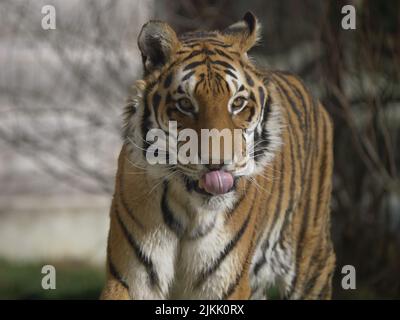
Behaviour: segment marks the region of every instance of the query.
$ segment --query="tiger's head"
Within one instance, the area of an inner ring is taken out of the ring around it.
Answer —
[[[146,167],[151,175],[165,179],[181,177],[189,191],[207,199],[211,197],[222,197],[235,192],[237,181],[242,177],[250,177],[261,172],[264,166],[270,162],[280,142],[279,131],[279,115],[266,82],[266,76],[256,69],[246,53],[258,42],[260,26],[255,16],[248,12],[243,19],[222,31],[192,32],[178,36],[168,24],[160,21],[151,21],[144,25],[138,38],[138,45],[142,55],[144,70],[144,80],[138,82],[137,88],[139,92],[128,105],[124,137],[130,145],[134,160]],[[232,148],[226,153],[226,139],[220,139],[217,154],[210,142],[205,150],[201,136],[204,129],[211,130],[211,136],[224,131],[231,133],[228,145]],[[157,156],[166,156],[166,163],[150,164],[145,159],[152,147],[149,137],[158,143],[155,151]],[[191,152],[190,159],[197,160],[186,163],[179,158],[179,150],[191,139],[191,146],[197,146],[198,152]],[[196,134],[197,138],[186,135],[182,141],[171,132],[171,123],[176,124],[177,135],[187,129]],[[177,151],[177,160],[171,164],[171,150]],[[155,138],[153,133],[164,132],[164,138],[159,135]],[[170,149],[171,141],[176,143],[175,148]],[[159,144],[164,139],[165,144]]]

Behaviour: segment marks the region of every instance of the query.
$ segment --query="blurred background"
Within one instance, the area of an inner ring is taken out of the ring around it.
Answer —
[[[263,26],[263,42],[251,52],[258,62],[271,68],[291,71],[301,76],[312,92],[322,100],[335,122],[335,168],[332,210],[332,227],[337,259],[337,270],[334,281],[334,299],[400,299],[400,151],[400,1],[336,0],[280,0],[275,1],[253,0],[87,0],[83,1],[41,0],[2,0],[0,6],[0,299],[70,298],[97,299],[104,280],[104,265],[109,208],[120,145],[121,114],[129,88],[141,75],[141,59],[135,42],[141,27],[147,20],[156,18],[167,21],[179,32],[201,29],[223,28],[238,20],[250,9],[256,14]],[[57,290],[41,289],[41,267],[47,264],[55,265],[57,272]],[[357,290],[342,290],[341,285],[343,265],[354,265],[357,273]],[[342,7],[348,3],[356,8],[356,30],[342,30]],[[41,26],[43,5],[53,5],[56,10],[56,30],[43,30]]]

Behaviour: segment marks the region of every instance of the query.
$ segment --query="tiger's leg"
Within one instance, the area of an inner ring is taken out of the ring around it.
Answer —
[[[223,299],[230,300],[246,300],[250,299],[251,293],[249,276],[248,275],[247,265],[250,263],[246,262],[243,273],[237,284],[236,288],[226,297]]]
[[[332,278],[335,266],[335,256],[331,248],[326,248],[316,247],[311,259],[307,263],[304,261],[300,261],[297,271],[298,273],[292,284],[293,285],[287,297],[289,299],[304,299],[308,300],[313,299],[331,299],[332,291]]]
[[[100,299],[103,300],[129,300],[130,298],[127,286],[119,279],[118,279],[114,276],[110,270],[110,268],[108,268],[107,273],[107,280],[104,288],[101,294]]]
[[[333,156],[333,131],[332,124],[326,111],[322,107],[315,109],[314,115],[315,119],[314,130],[318,138],[316,147],[310,155],[309,161],[308,183],[304,186],[306,191],[298,209],[293,218],[295,251],[296,258],[294,278],[291,284],[287,297],[291,299],[330,299],[332,290],[332,278],[335,266],[335,256],[331,239],[330,224],[330,205],[332,186]]]
[[[128,227],[132,227],[133,223],[128,224],[128,219],[123,220],[122,213],[118,209],[119,207],[113,201],[110,217],[110,227],[107,250],[107,281],[101,298],[108,299],[131,299],[129,300],[143,299],[147,300],[151,299],[165,299],[167,290],[161,288],[159,274],[155,269],[154,258],[150,261],[150,253],[144,254],[137,243],[138,235],[133,233]],[[171,257],[174,255],[167,252],[166,257]],[[166,261],[164,259],[157,265],[161,265]],[[151,249],[158,248],[155,244]]]
[[[101,294],[100,299],[105,300],[127,300],[131,299],[129,292],[129,286],[125,281],[120,273],[117,269],[116,263],[121,261],[113,261],[111,253],[113,253],[114,257],[122,259],[118,253],[118,242],[122,247],[124,242],[121,236],[120,232],[118,232],[117,226],[113,212],[114,203],[111,209],[110,219],[111,218],[110,224],[110,228],[108,240],[107,255],[107,277],[105,285]]]
[[[331,299],[332,278],[335,266],[335,256],[330,234],[330,175],[323,178],[326,182],[324,188],[318,188],[311,194],[318,195],[318,201],[313,196],[306,200],[304,205],[300,207],[294,218],[297,229],[295,233],[298,236],[295,242],[297,246],[295,250],[296,259],[294,277],[291,283],[289,291],[286,296],[290,299]],[[325,201],[319,201],[320,196]],[[315,182],[313,183],[318,185],[321,183]]]

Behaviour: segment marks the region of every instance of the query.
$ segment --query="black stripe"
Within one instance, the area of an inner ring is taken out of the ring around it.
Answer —
[[[145,254],[141,249],[139,245],[130,232],[127,229],[120,216],[118,209],[116,204],[115,208],[115,212],[117,220],[122,230],[125,237],[128,241],[132,248],[137,258],[145,267],[148,274],[151,285],[159,287],[159,281],[158,276],[155,270],[153,263],[149,257],[145,255]]]
[[[207,39],[206,41],[210,42],[212,44],[222,45],[226,45],[226,43],[220,40],[213,38],[215,39]]]
[[[254,272],[256,276],[262,266],[266,261],[265,253],[269,247],[270,244],[269,237],[276,224],[278,220],[279,214],[281,210],[282,202],[282,195],[284,191],[283,175],[285,170],[285,164],[283,156],[283,152],[281,152],[280,161],[280,172],[279,183],[280,181],[278,197],[277,201],[277,205],[272,219],[273,219],[267,232],[266,238],[265,239],[261,246],[261,250],[263,254],[262,258],[255,264],[254,271]]]
[[[158,85],[165,76],[179,63],[179,59],[176,59],[168,65],[168,67],[164,70],[162,72],[159,76],[150,81],[147,86],[145,90],[145,96],[147,96],[156,85]]]
[[[297,248],[296,261],[300,261],[300,257],[303,251],[302,251],[300,246],[302,246],[308,224],[307,223],[309,219],[311,198],[309,197],[304,211],[304,215],[302,220],[302,224],[300,230],[300,234],[298,238],[297,244]],[[306,195],[311,195],[313,176],[314,178],[314,169],[309,172],[309,168],[313,168],[314,166],[315,155],[310,151],[307,157],[306,174],[310,175],[307,188]],[[292,288],[288,295],[292,296],[299,283],[298,272],[299,274],[299,263],[296,263],[295,272],[295,276],[292,282],[293,283]],[[317,133],[317,121],[315,116],[315,112],[313,112],[314,124],[314,129]],[[308,129],[311,130],[311,128]]]
[[[334,268],[332,271],[331,270],[327,276],[327,280],[324,286],[320,291],[319,295],[318,295],[317,299],[327,299],[328,297],[329,292],[331,289],[331,285],[333,273]]]
[[[216,65],[220,65],[228,69],[235,70],[235,68],[230,64],[224,61],[218,60],[210,60],[210,63]]]
[[[226,90],[229,94],[231,91],[231,90],[227,81],[223,81],[225,82]]]
[[[161,205],[162,213],[164,221],[169,228],[179,237],[183,236],[184,230],[184,229],[181,223],[177,220],[175,218],[169,207],[167,198],[168,196],[168,183],[164,181],[164,188],[162,197],[161,201]]]
[[[222,56],[232,61],[233,61],[233,59],[230,55],[226,53],[222,50],[215,48],[215,51]]]
[[[295,143],[294,141],[294,137],[297,136],[293,131],[294,129],[289,112],[286,108],[286,112],[289,125],[288,128],[289,135],[291,167],[291,177],[289,184],[290,184],[289,197],[289,202],[287,207],[285,211],[284,221],[281,228],[281,235],[279,240],[279,244],[282,245],[284,240],[283,235],[288,225],[292,215],[294,203],[294,197],[296,182],[296,166],[295,159],[299,159],[300,155],[294,156],[294,147]],[[274,249],[278,243],[278,240],[274,245]]]
[[[200,79],[196,84],[194,88],[194,92],[197,92],[198,86],[202,83],[203,83],[205,79],[205,75],[206,74],[202,73],[199,75]]]
[[[174,102],[174,99],[173,99],[171,94],[170,93],[169,91],[166,97],[165,102],[166,104],[170,104]]]
[[[241,270],[237,275],[234,282],[229,286],[226,292],[222,295],[222,299],[224,300],[228,298],[234,291],[239,284],[239,283],[243,276],[245,271],[245,263],[242,264],[242,268]],[[252,245],[250,242],[250,245],[244,261],[248,261],[249,258],[252,251]],[[255,203],[254,198],[249,212],[249,216],[253,212],[253,208]],[[257,228],[254,228],[251,239],[252,238],[253,240],[256,229]],[[254,190],[254,192],[255,198],[257,194],[257,190]]]
[[[251,121],[253,118],[256,112],[256,106],[254,105],[250,106],[250,105],[246,107],[247,110],[251,110],[250,111],[249,117],[245,120],[248,122],[252,122]]]
[[[241,85],[238,90],[237,92],[240,92],[245,90],[245,89],[244,85]]]
[[[228,50],[229,53],[238,56],[236,57],[240,57],[240,54],[237,52]]]
[[[326,251],[325,250],[325,254],[321,252],[323,248],[321,248],[321,241],[318,247],[314,249],[314,252],[310,260],[315,268],[312,276],[307,281],[306,285],[302,291],[302,295],[298,298],[300,299],[309,295],[316,285],[316,283],[321,277],[325,275],[324,271],[326,272],[324,268],[329,258],[329,251]],[[327,281],[329,284],[329,279],[331,271],[327,275]],[[309,267],[305,274],[311,274]]]
[[[180,50],[175,53],[178,55],[180,55],[185,54],[190,52],[190,50]]]
[[[222,296],[222,300],[226,300],[234,291],[237,287],[244,274],[245,270],[244,265],[241,270],[237,275],[234,282],[229,286],[227,290]],[[248,260],[251,252],[251,248],[250,247],[246,256],[246,261]]]
[[[131,98],[127,101],[126,107],[127,117],[130,117],[136,114],[137,110],[136,102]]]
[[[304,118],[305,118],[304,123],[305,130],[303,138],[303,153],[302,160],[303,158],[302,167],[303,172],[302,179],[302,184],[303,186],[306,178],[307,171],[308,161],[311,153],[309,151],[311,147],[312,141],[311,130],[310,125],[311,127],[312,118],[311,120],[312,115],[309,107],[308,109],[304,108],[306,110]],[[310,99],[308,103],[314,103],[314,99]],[[299,149],[300,151],[300,147],[299,145]]]
[[[193,70],[189,72],[181,79],[182,82],[190,78],[195,72],[195,70]]]
[[[215,261],[212,266],[207,269],[208,270],[203,271],[200,277],[196,282],[195,287],[199,287],[209,276],[217,270],[220,265],[236,245],[243,235],[249,223],[252,211],[255,201],[253,201],[251,208],[248,213],[246,218],[242,225],[235,235],[224,248],[221,252],[219,256]]]
[[[208,42],[216,46],[218,46],[224,48],[230,48],[233,46],[230,44],[224,44],[218,43],[214,41],[210,41]]]
[[[204,48],[200,50],[195,50],[193,51],[181,61],[183,63],[193,58],[203,54],[210,56],[217,54],[213,51],[208,49],[204,49]]]
[[[307,153],[311,142],[309,135],[310,135],[308,128],[310,119],[309,118],[311,112],[307,111],[305,99],[304,99],[307,94],[307,91],[304,85],[300,79],[289,73],[281,72],[277,72],[273,74],[280,79],[292,90],[295,95],[301,102],[301,106],[303,107],[305,115],[304,122],[299,114],[300,113],[296,113],[298,120],[299,124],[303,131],[303,147]],[[292,77],[300,83],[305,94],[306,95],[302,94],[297,86],[287,80],[288,75]],[[302,169],[304,172],[305,164],[305,160],[302,156],[301,160],[302,164]],[[301,148],[300,144],[298,144],[299,154]],[[302,183],[304,183],[304,174],[302,178]]]
[[[173,73],[171,73],[173,72],[169,73],[167,77],[165,79],[164,84],[164,88],[166,89],[171,85],[173,77]]]
[[[201,45],[202,44],[198,41],[196,42],[184,43],[184,47],[189,49],[190,50],[191,50],[196,47]]]
[[[298,279],[298,273],[299,263],[295,263],[295,274],[291,284],[291,288],[288,294],[287,295],[288,297],[292,296],[296,288]],[[294,103],[290,96],[288,96],[288,93],[284,94],[282,90],[285,90],[282,86],[278,87],[278,91],[282,98],[285,97],[285,98],[292,106],[292,110],[293,109]],[[305,171],[305,165],[309,166],[304,160],[304,164],[302,167],[303,172],[302,177],[302,186],[304,189],[304,183]],[[295,113],[298,119],[300,126],[300,130],[302,126],[301,123],[301,115],[299,115],[296,111]],[[299,154],[297,158],[299,159],[301,158],[300,153],[300,143],[297,143],[298,147],[298,152]],[[293,127],[293,123],[291,123],[290,119],[291,119],[289,115],[288,116],[289,120],[289,124],[292,128]],[[303,229],[305,224],[304,218],[302,221],[303,224],[301,229]],[[297,253],[297,257],[296,261],[298,261],[299,257],[299,249]],[[308,212],[307,213],[308,209],[306,207],[306,211],[304,215],[307,216]],[[308,190],[306,194],[309,194],[310,193],[310,189],[306,189]],[[302,190],[302,195],[304,195],[305,194]],[[307,163],[308,161],[308,156],[307,158]]]
[[[261,268],[265,263],[267,261],[265,257],[265,252],[268,247],[269,243],[268,239],[270,231],[268,231],[268,233],[264,241],[261,245],[261,249],[262,255],[261,259],[257,261],[254,265],[253,271],[255,275],[257,275]],[[266,205],[267,207],[272,197],[272,192],[270,192],[268,196],[268,198],[266,202]],[[273,179],[272,182],[271,190],[274,190],[275,186],[275,183],[276,179]],[[277,162],[275,161],[273,169],[275,173],[276,170],[276,166]]]
[[[305,136],[305,128],[304,124],[302,120],[302,113],[298,111],[297,106],[294,111],[295,111],[299,125],[299,129],[304,131],[302,132],[304,138]],[[283,92],[284,88],[283,89],[281,85],[278,89],[280,96],[285,98],[293,108],[296,104],[287,92],[286,91],[286,96]],[[304,100],[302,96],[297,90],[297,88],[295,88],[285,79],[284,78],[285,83],[291,88],[297,97],[301,99],[304,110],[306,110],[304,103]],[[292,136],[298,141],[294,143],[298,146],[298,156],[297,154],[298,159],[301,159],[301,147],[300,142],[297,138],[298,136],[297,134]],[[290,120],[292,119],[288,113],[288,119],[290,123],[290,127],[294,129],[294,123]],[[304,147],[306,143],[305,137],[303,141]],[[304,164],[304,160],[303,163]]]
[[[260,124],[262,129],[261,134],[256,130],[254,138],[255,142],[259,142],[257,146],[256,145],[256,150],[253,150],[253,155],[254,159],[257,163],[262,160],[261,159],[262,155],[264,155],[265,149],[269,144],[270,143],[269,138],[269,134],[268,130],[266,126],[266,123],[272,110],[271,106],[272,102],[272,100],[271,96],[268,96],[268,97],[263,108],[263,112],[262,119]]]
[[[184,43],[184,47],[192,49],[198,46],[200,46],[204,45],[204,41],[203,39],[201,40],[197,40],[189,43],[189,42]],[[207,44],[211,44],[212,45],[223,48],[229,48],[233,45],[225,44],[223,42],[219,42],[212,40],[206,40]]]
[[[247,194],[246,192],[247,190],[245,190],[240,196],[239,198],[231,209],[227,212],[226,216],[225,225],[227,224],[234,215],[234,213],[243,200]],[[240,179],[241,178],[236,178],[234,181],[234,187],[236,190],[238,179]],[[249,183],[248,180],[245,180],[246,185],[245,188],[246,189]]]
[[[204,42],[207,42],[207,44],[211,44],[219,47],[226,48],[232,47],[232,45],[228,44],[214,38],[191,38],[193,39],[182,40],[184,47],[192,48],[202,44],[204,44]]]
[[[253,101],[255,103],[257,103],[255,96],[253,92],[254,91],[250,91],[249,99]]]
[[[205,35],[198,36],[192,35],[192,38],[189,38],[181,40],[184,46],[184,47],[188,47],[191,48],[204,43],[205,42],[207,42],[207,44],[210,44],[224,48],[229,48],[233,46],[231,44],[227,44],[224,42],[215,38],[216,34],[210,34],[210,32],[207,36]]]
[[[154,93],[153,97],[152,98],[152,102],[155,113],[156,115],[160,104],[161,98],[161,97],[158,93]]]
[[[303,106],[304,110],[306,110],[306,105],[304,99],[304,95],[300,92],[298,87],[293,83],[288,81],[287,77],[289,76],[293,78],[299,83],[300,83],[303,88],[304,92],[308,92],[307,91],[304,85],[301,80],[294,75],[287,73],[289,74],[286,74],[282,72],[277,72],[273,74],[278,77],[280,79],[286,84],[288,88],[292,89],[294,93],[301,101],[301,105]]]
[[[244,71],[245,77],[247,82],[249,86],[253,87],[254,86],[254,82],[252,78],[250,76],[246,71]]]
[[[323,165],[326,165],[325,160],[326,158],[324,157],[320,164],[318,180],[319,180],[317,187],[318,188],[317,193],[317,200],[315,206],[315,211],[313,219],[313,226],[316,227],[316,221],[320,214],[320,205],[321,203],[320,198],[323,193],[322,186],[324,180],[323,179],[324,174],[323,170]],[[323,128],[323,132],[322,145],[326,145],[326,133],[325,128],[326,122],[318,117],[321,113],[316,114],[316,109],[314,109],[314,118],[318,120],[315,121],[315,130],[316,130],[315,134],[318,135],[318,131],[319,129],[317,123],[322,122]],[[307,288],[303,290],[303,296],[308,295],[312,288],[312,282],[316,282],[316,275],[314,274],[309,283]],[[316,257],[321,253],[321,247],[316,247],[312,256],[310,260],[312,264],[315,264]],[[317,270],[323,269],[326,261],[325,259],[319,259],[319,265],[317,268]],[[306,270],[305,274],[310,274],[311,263],[309,264]],[[314,151],[318,154],[318,149],[316,144],[314,147]],[[320,242],[318,245],[320,246]],[[303,236],[300,237],[303,238]]]
[[[263,89],[260,85],[258,88],[260,103],[261,106],[265,105],[264,104],[265,94]]]
[[[223,93],[224,89],[224,86],[223,88],[222,83],[224,83],[226,88],[228,88],[230,87],[225,84],[227,84],[226,80],[220,75],[221,74],[215,73],[215,82],[217,85],[218,92],[222,91]]]
[[[193,62],[187,65],[183,70],[184,71],[185,71],[195,68],[200,65],[205,64],[206,60],[204,59],[205,60],[197,61]]]
[[[282,83],[285,83],[288,88],[288,89],[292,89],[294,93],[294,91],[293,86],[285,79],[278,74],[280,73],[275,73],[277,74],[274,74],[277,81],[280,84],[279,89],[283,92],[283,96],[284,96],[291,106],[296,115],[301,126],[304,128],[304,126],[302,120],[302,114],[300,110],[298,109],[296,104],[290,95],[288,91]],[[298,94],[301,96],[300,92]],[[304,102],[303,100],[303,104],[304,106]]]
[[[320,292],[317,297],[316,299],[319,300],[327,299],[328,298],[328,294],[331,287],[330,281],[327,281],[327,284],[326,282],[324,286],[320,291]]]
[[[226,69],[223,71],[232,77],[236,79],[237,79],[237,76],[232,72],[228,69]]]
[[[319,215],[321,202],[322,202],[322,198],[326,191],[323,187],[324,182],[326,177],[326,169],[327,171],[329,165],[327,161],[327,157],[326,150],[322,157],[320,160],[319,174],[320,173],[318,188],[318,192],[316,210],[316,214],[314,218],[314,225],[316,225],[316,220]],[[328,146],[327,124],[327,120],[326,119],[323,115],[322,113],[318,112],[319,117],[319,121],[322,122],[322,134],[323,136],[321,140],[322,140],[322,146]],[[317,105],[317,110],[319,110]]]
[[[122,277],[116,269],[115,265],[112,262],[110,257],[108,257],[108,265],[110,274],[125,288],[129,290],[129,286],[125,280]]]
[[[181,94],[184,94],[184,91],[180,85],[179,85],[177,89],[177,92]]]
[[[186,175],[185,174],[181,174],[181,178],[182,177],[184,181],[185,187],[188,193],[192,193],[194,191],[200,194],[207,196],[211,196],[211,194],[205,191],[205,190],[198,187],[198,181],[192,179]]]
[[[297,146],[298,158],[302,165],[301,164],[303,174],[302,175],[302,185],[304,185],[305,173],[305,166],[306,162],[301,155],[302,155],[301,150],[301,145],[299,141],[296,142]],[[303,147],[306,148],[306,132],[309,130],[304,130],[305,128],[303,123],[302,122],[301,116],[300,114],[296,114],[297,120],[299,124],[299,130],[303,130]],[[281,88],[281,86],[278,86],[277,89],[281,99],[284,99],[290,103],[288,104],[294,104],[293,100],[288,96],[284,94]],[[293,123],[292,121],[292,125],[293,127]],[[297,139],[297,134],[296,137]]]
[[[142,230],[144,229],[144,226],[143,225],[134,214],[132,210],[128,205],[125,198],[123,190],[124,190],[123,180],[123,176],[121,173],[119,176],[119,197],[122,204],[123,208],[138,227]]]
[[[308,296],[315,287],[316,283],[320,276],[323,276],[323,273],[320,272],[315,270],[312,276],[308,279],[307,280],[305,285],[302,291],[300,297],[299,295],[299,300],[301,300]],[[309,274],[309,269],[308,272],[305,274]],[[321,263],[319,263],[319,266],[321,266]]]

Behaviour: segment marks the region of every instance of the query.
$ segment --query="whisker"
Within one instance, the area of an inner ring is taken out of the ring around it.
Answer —
[[[132,166],[137,168],[141,170],[147,171],[147,169],[148,168],[139,166],[132,161],[131,160],[128,156],[126,156],[126,160],[128,160],[128,161]]]
[[[265,179],[266,180],[271,182],[276,181],[276,178],[274,176],[270,176],[262,173],[260,173],[256,175],[258,177],[259,176]]]
[[[250,150],[249,149],[249,154],[256,153],[254,152],[261,151],[269,151],[270,149],[269,147],[265,147],[263,148],[257,148]]]
[[[259,185],[255,179],[251,177],[248,177],[249,180],[254,183],[254,184],[257,189],[257,190],[261,191],[265,191],[268,195],[271,195],[271,192],[268,190]]]
[[[146,172],[126,172],[123,174],[130,175],[144,175],[148,173]]]
[[[148,193],[147,196],[148,196],[162,183],[168,178],[172,176],[178,172],[174,171],[172,172],[166,176],[161,178],[161,181],[154,186],[153,187]]]
[[[254,147],[264,142],[269,142],[269,140],[267,139],[260,139],[262,140],[258,140],[253,146]]]
[[[189,172],[187,173],[197,174],[198,172],[199,171],[190,168],[181,166],[178,164],[176,168],[181,170],[182,173]]]
[[[144,143],[149,144],[151,144],[149,142],[143,139],[143,137],[139,136],[139,137]],[[168,150],[161,148],[157,148],[158,150],[163,151],[166,153],[170,152],[168,151],[170,150]],[[175,151],[176,150],[171,150],[171,151]]]
[[[136,144],[130,137],[125,138],[134,146],[139,149],[143,151],[147,152],[147,149],[145,149]],[[167,151],[159,148],[156,149],[160,151],[158,152],[164,152],[162,153],[167,154]]]

